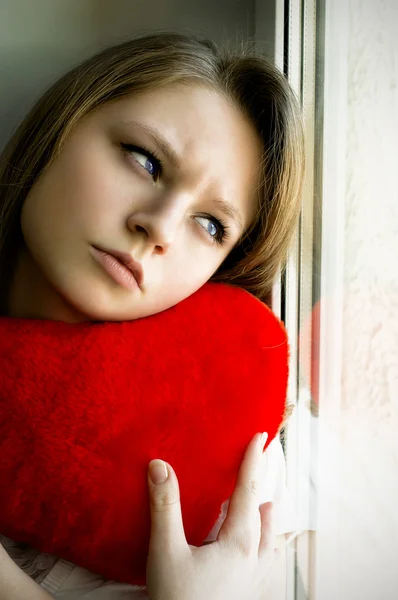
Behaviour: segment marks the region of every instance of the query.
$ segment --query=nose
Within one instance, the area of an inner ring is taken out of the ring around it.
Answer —
[[[163,198],[154,205],[147,207],[143,210],[136,211],[130,215],[127,221],[127,225],[130,231],[143,237],[145,241],[146,248],[152,252],[158,254],[163,254],[167,252],[174,242],[184,219],[186,212],[187,200],[180,195],[167,200]]]

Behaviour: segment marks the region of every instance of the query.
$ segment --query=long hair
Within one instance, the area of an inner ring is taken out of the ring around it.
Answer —
[[[80,64],[61,77],[36,103],[22,122],[6,146],[0,159],[0,297],[4,303],[19,247],[23,241],[20,223],[21,209],[31,187],[59,153],[72,130],[81,119],[99,106],[127,95],[142,92],[169,84],[187,82],[214,89],[232,102],[251,122],[259,134],[263,144],[259,208],[254,221],[213,277],[215,281],[226,282],[242,287],[264,301],[269,293],[279,269],[283,268],[299,214],[304,166],[304,148],[302,126],[298,103],[284,76],[269,61],[244,47],[238,51],[218,49],[212,42],[175,33],[157,33],[128,41],[105,49]]]

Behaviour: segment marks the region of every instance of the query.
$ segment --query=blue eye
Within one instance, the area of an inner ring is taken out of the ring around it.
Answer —
[[[157,165],[156,165],[154,160],[149,157],[147,157],[147,155],[137,151],[132,151],[131,153],[143,168],[148,171],[150,175],[154,176],[157,172]]]
[[[150,174],[153,175],[156,173],[156,166],[152,163],[150,159],[147,159],[145,162],[144,168],[147,169]]]
[[[219,220],[212,217],[198,216],[200,217],[194,217],[205,230],[214,241],[220,244],[224,243],[227,237],[227,226]]]
[[[129,144],[122,144],[121,145],[123,149],[127,151],[129,154],[133,155],[135,160],[156,180],[159,176],[162,168],[162,164],[159,158],[155,157],[152,153],[141,147]]]
[[[218,230],[216,226],[213,222],[209,222],[209,225],[208,230],[210,235],[215,236],[217,234]]]

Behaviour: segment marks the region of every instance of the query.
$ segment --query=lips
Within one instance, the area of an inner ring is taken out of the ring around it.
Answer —
[[[104,252],[112,256],[128,269],[130,270],[138,285],[140,289],[143,283],[144,275],[142,267],[138,262],[134,260],[130,254],[116,250],[93,246],[97,251]]]

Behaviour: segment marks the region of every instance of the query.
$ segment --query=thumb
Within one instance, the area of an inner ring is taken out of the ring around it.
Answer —
[[[150,462],[148,472],[148,481],[150,501],[151,528],[150,543],[150,551],[157,551],[178,552],[188,547],[184,532],[181,509],[179,487],[177,478],[175,472],[169,464],[157,459]]]

